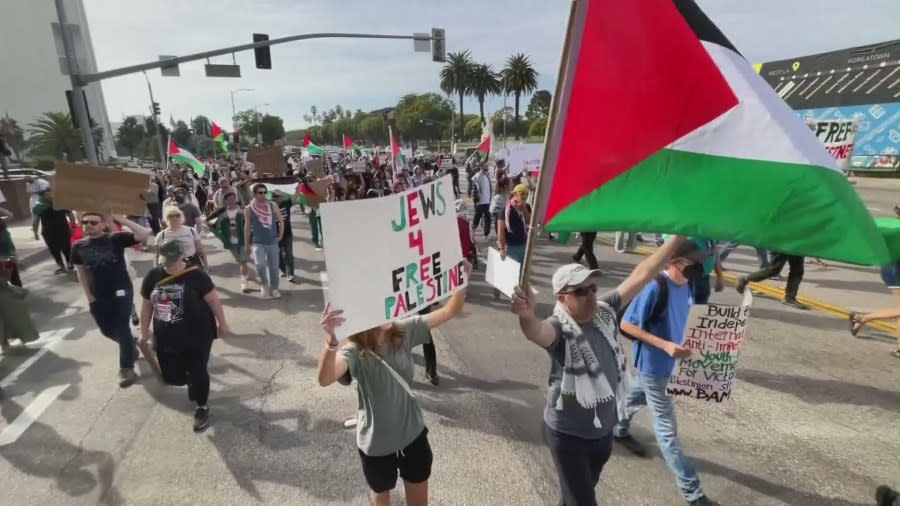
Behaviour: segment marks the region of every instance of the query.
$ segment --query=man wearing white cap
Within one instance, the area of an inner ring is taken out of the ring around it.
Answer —
[[[596,505],[595,487],[612,449],[612,431],[619,418],[623,417],[627,375],[625,354],[618,341],[619,327],[617,315],[647,283],[655,278],[684,241],[682,237],[674,236],[653,254],[642,261],[618,287],[598,298],[596,293],[600,271],[588,269],[580,264],[571,264],[560,267],[553,276],[552,283],[556,301],[552,316],[542,321],[535,314],[536,297],[532,291],[516,288],[511,310],[519,316],[520,325],[526,338],[545,349],[551,357],[547,403],[544,410],[544,438],[555,464],[560,484],[562,505]]]

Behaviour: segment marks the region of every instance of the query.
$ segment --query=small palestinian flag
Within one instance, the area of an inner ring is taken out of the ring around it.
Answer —
[[[311,142],[305,146],[308,155],[313,156],[323,156],[325,152],[321,148]]]
[[[227,153],[228,151],[228,143],[225,132],[214,122],[211,122],[210,130],[210,134],[213,140],[218,146],[222,152]]]
[[[205,166],[198,160],[194,156],[194,155],[184,148],[179,148],[171,137],[169,137],[168,144],[168,157],[177,162],[186,164],[191,166],[195,174],[200,177],[204,175],[206,170]]]
[[[482,161],[486,161],[489,156],[491,151],[491,136],[486,136],[481,142],[476,149],[472,156],[476,157]]]
[[[353,141],[351,137],[347,136],[346,134],[342,134],[343,148],[348,151],[353,150],[359,151],[360,147]]]
[[[311,136],[308,130],[304,132],[303,145],[303,147],[307,147],[308,145],[312,143],[311,138]]]
[[[809,129],[763,80],[693,0],[578,0],[574,6],[554,108],[535,215],[547,231],[629,231],[666,232],[742,243],[781,252],[873,265],[885,265],[889,260],[885,242],[859,196]]]

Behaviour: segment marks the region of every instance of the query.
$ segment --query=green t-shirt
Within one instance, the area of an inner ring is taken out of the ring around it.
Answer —
[[[8,228],[0,228],[0,257],[10,257],[15,256],[15,247]]]
[[[368,456],[384,456],[397,452],[412,443],[425,428],[421,411],[416,402],[378,358],[365,354],[360,356],[360,349],[352,342],[340,349],[339,353],[347,362],[349,375],[340,379],[341,384],[350,385],[351,378],[357,381],[358,404],[357,441],[359,449]],[[413,380],[414,366],[411,349],[430,340],[431,335],[423,316],[416,316],[398,322],[404,332],[404,338],[400,346],[396,349],[389,345],[383,345],[376,350],[378,355],[411,385]]]

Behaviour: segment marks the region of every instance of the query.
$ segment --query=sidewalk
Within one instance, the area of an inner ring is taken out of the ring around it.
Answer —
[[[896,302],[881,280],[878,269],[874,267],[859,266],[824,260],[825,265],[805,263],[805,273],[800,287],[798,299],[812,308],[840,318],[847,318],[850,311],[869,311],[894,306]],[[741,246],[730,254],[724,264],[726,281],[731,285],[726,289],[732,289],[737,278],[757,269],[758,263],[754,248]],[[750,284],[751,288],[769,296],[780,299],[784,297],[784,290],[788,267],[781,272],[784,279],[776,279]],[[896,332],[896,325],[882,322],[874,322],[868,326],[889,332]],[[598,241],[610,247],[613,243],[613,234],[602,234]],[[650,254],[654,249],[646,243],[638,246],[637,251],[642,254]]]
[[[46,260],[51,258],[50,254],[45,245],[42,239],[35,240],[31,227],[31,219],[26,220],[19,220],[9,224],[9,228],[13,242],[16,248],[20,269],[24,270]]]

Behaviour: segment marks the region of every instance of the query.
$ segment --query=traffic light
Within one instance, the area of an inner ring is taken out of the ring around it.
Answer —
[[[262,47],[258,47],[254,49],[256,65],[256,69],[271,69],[271,58],[269,45]],[[268,34],[261,34],[253,33],[253,43],[270,40]]]
[[[152,105],[152,109],[153,115],[158,116],[160,113],[160,106],[158,102],[153,102]]]
[[[431,33],[432,41],[432,58],[434,62],[446,62],[445,29],[436,28],[432,28]]]

